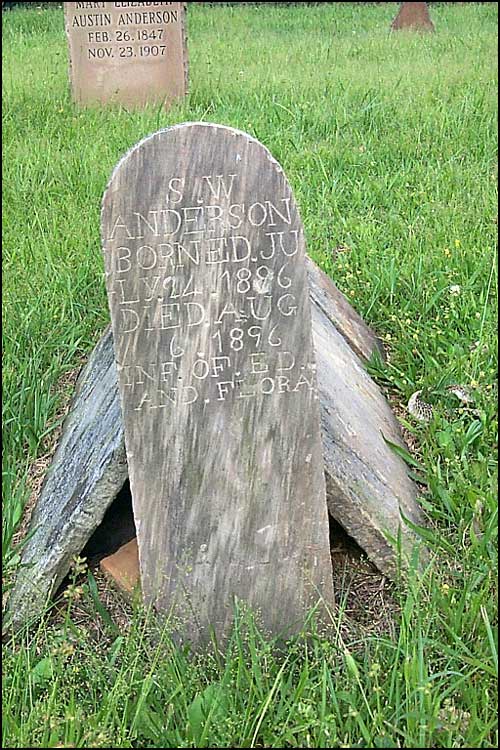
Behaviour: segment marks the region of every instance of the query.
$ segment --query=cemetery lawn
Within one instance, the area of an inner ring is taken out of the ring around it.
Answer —
[[[192,656],[172,646],[166,631],[156,638],[140,609],[124,603],[96,577],[78,569],[62,603],[38,625],[3,645],[3,747],[497,747],[497,399],[496,395],[497,233],[497,8],[496,4],[431,5],[436,34],[425,36],[387,34],[398,4],[323,3],[319,5],[211,7],[188,4],[191,96],[169,111],[78,110],[70,100],[62,9],[4,12],[3,351],[3,585],[6,592],[19,556],[14,543],[25,523],[23,507],[32,503],[48,463],[77,372],[109,321],[100,245],[100,200],[115,163],[139,139],[163,126],[184,121],[207,120],[246,130],[267,146],[282,165],[292,185],[304,221],[309,252],[388,345],[388,364],[372,363],[371,373],[388,392],[406,429],[429,523],[425,536],[432,555],[427,571],[391,586],[378,577],[371,597],[349,586],[349,569],[336,574],[335,634],[330,641],[297,639],[280,652],[243,616],[226,652]],[[418,388],[436,407],[431,424],[413,422],[405,409],[409,396]],[[459,403],[445,397],[445,385],[459,382],[472,388],[478,413],[449,411]]]

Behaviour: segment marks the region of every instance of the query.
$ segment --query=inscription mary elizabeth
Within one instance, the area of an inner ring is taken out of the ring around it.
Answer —
[[[173,403],[194,403],[200,396],[200,385],[204,382],[205,404],[212,400],[243,399],[274,394],[293,394],[302,390],[314,391],[313,364],[297,365],[295,354],[286,348],[286,320],[298,314],[299,300],[288,268],[299,248],[299,230],[292,228],[290,197],[255,200],[249,203],[231,202],[235,193],[240,193],[237,173],[200,176],[187,183],[185,178],[171,177],[163,206],[150,207],[146,214],[133,209],[114,218],[106,244],[110,247],[117,321],[115,330],[126,357],[119,365],[125,387],[130,389],[135,410],[166,408]],[[159,330],[167,336],[166,356],[159,361],[141,365],[129,360],[127,342],[131,334],[147,335]],[[199,352],[180,379],[185,337],[193,329],[204,326],[210,331],[205,352]],[[202,266],[209,275],[212,291],[208,301],[205,292],[207,277],[193,272]],[[253,240],[239,231],[246,226],[263,231]],[[131,295],[129,275],[133,268],[136,281]],[[241,351],[245,353],[246,365],[239,365]]]

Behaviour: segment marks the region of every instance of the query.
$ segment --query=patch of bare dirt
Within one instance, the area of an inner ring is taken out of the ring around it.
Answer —
[[[361,636],[371,635],[392,637],[396,634],[399,609],[397,602],[395,584],[378,570],[352,538],[348,536],[339,524],[331,520],[330,540],[336,612],[338,616],[343,639],[346,643]]]

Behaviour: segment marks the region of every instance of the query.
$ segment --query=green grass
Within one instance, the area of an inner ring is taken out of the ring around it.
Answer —
[[[497,742],[497,499],[496,321],[497,311],[497,7],[493,4],[431,5],[437,33],[426,37],[386,33],[398,6],[337,3],[306,7],[206,7],[189,4],[190,96],[167,113],[155,108],[138,112],[103,109],[78,110],[70,101],[62,11],[15,10],[4,14],[3,125],[4,358],[3,559],[6,578],[17,560],[12,538],[26,498],[26,472],[31,462],[44,451],[58,409],[67,395],[59,383],[91,350],[108,320],[99,231],[100,200],[113,166],[129,147],[155,129],[181,121],[207,120],[240,128],[258,137],[283,165],[299,203],[310,253],[390,346],[389,363],[372,365],[373,375],[404,403],[415,389],[423,387],[438,409],[431,425],[407,424],[417,444],[433,561],[423,578],[413,577],[396,593],[401,611],[394,639],[357,631],[343,641],[345,614],[334,612],[336,637],[330,642],[296,640],[278,652],[244,616],[225,654],[214,651],[193,658],[170,642],[167,629],[157,637],[138,609],[128,628],[117,630],[87,582],[79,601],[68,600],[68,612],[4,646],[4,747],[495,747]],[[479,416],[447,417],[442,391],[452,381],[475,387]],[[332,250],[341,244],[350,248],[333,261]],[[86,627],[90,617],[99,631]]]

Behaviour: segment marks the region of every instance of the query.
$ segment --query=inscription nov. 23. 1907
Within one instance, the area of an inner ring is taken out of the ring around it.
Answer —
[[[163,613],[174,607],[192,641],[205,640],[210,624],[222,638],[231,624],[234,595],[260,611],[264,625],[275,633],[300,629],[308,608],[322,598],[331,604],[333,597],[317,388],[306,273],[304,233],[291,190],[281,168],[262,144],[239,130],[204,123],[188,123],[157,132],[136,145],[116,167],[103,199],[102,232],[106,272],[144,594]]]
[[[187,51],[185,22],[186,4],[179,2],[148,2],[144,3],[120,2],[64,2],[66,32],[68,39],[70,59],[70,77],[74,100],[80,104],[115,103],[127,106],[138,106],[163,102],[170,103],[173,99],[184,96],[187,90]]]

